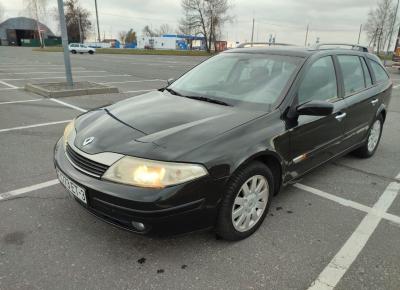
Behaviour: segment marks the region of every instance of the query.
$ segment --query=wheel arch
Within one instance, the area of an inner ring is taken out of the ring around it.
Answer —
[[[257,161],[262,163],[269,167],[274,177],[275,186],[274,195],[275,195],[279,192],[282,185],[283,177],[283,165],[281,157],[276,153],[272,151],[266,150],[268,151],[259,152],[244,160],[236,164],[236,166],[232,169],[232,173],[244,167],[252,162]]]
[[[380,104],[382,105],[378,108],[376,115],[377,118],[380,114],[381,116],[382,114],[383,122],[385,122],[387,113],[386,106],[384,104]]]

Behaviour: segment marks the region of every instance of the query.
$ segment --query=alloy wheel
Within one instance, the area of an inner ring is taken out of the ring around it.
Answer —
[[[241,187],[234,201],[232,209],[232,222],[235,229],[240,232],[245,232],[249,230],[255,226],[260,219],[264,212],[266,208],[269,196],[269,187],[267,179],[261,175],[256,175],[249,178]]]
[[[380,137],[381,129],[381,121],[378,119],[377,119],[372,126],[370,132],[368,139],[368,150],[369,152],[373,152],[375,149],[378,143]]]

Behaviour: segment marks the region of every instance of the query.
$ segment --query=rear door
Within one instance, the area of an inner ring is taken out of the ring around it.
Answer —
[[[363,141],[371,124],[378,106],[379,101],[375,96],[373,90],[369,89],[372,87],[372,78],[368,67],[364,58],[357,55],[336,55],[341,77],[343,81],[342,94],[343,95],[348,107],[345,111],[346,116],[343,118],[342,123],[344,130],[344,139],[342,144],[343,150],[359,144]]]
[[[332,114],[327,116],[299,116],[296,123],[290,130],[290,141],[292,160],[290,167],[291,174],[293,178],[303,174],[338,154],[341,151],[339,146],[343,138],[343,130],[341,124],[342,118],[346,105],[343,99],[339,97],[339,88],[336,73],[332,56],[325,56],[315,61],[306,71],[304,77],[299,85],[295,102],[296,107],[307,102],[314,100],[318,100],[331,102],[334,106],[334,110]]]

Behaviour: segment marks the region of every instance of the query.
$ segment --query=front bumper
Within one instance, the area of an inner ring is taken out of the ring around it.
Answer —
[[[217,216],[218,206],[226,179],[215,179],[210,176],[206,176],[191,182],[162,189],[141,188],[102,180],[84,174],[71,165],[67,158],[61,140],[55,145],[54,158],[55,166],[68,177],[86,190],[87,205],[75,199],[91,213],[105,221],[114,225],[137,233],[167,235],[175,234],[213,227]],[[131,222],[139,222],[145,225],[145,231],[138,231]]]

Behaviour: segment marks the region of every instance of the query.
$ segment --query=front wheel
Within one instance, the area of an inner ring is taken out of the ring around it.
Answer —
[[[95,53],[92,51],[87,52],[92,55],[93,54]]]
[[[71,52],[72,54],[76,54],[77,53],[76,50],[72,50]]]
[[[373,156],[377,149],[381,137],[383,126],[383,120],[382,115],[379,115],[374,121],[371,126],[368,132],[368,136],[366,141],[361,147],[354,151],[355,155],[362,158],[368,158]]]
[[[238,170],[232,177],[228,184],[226,192],[221,204],[216,226],[216,231],[217,235],[224,239],[233,241],[243,239],[254,233],[261,225],[268,211],[272,194],[274,191],[274,178],[269,168],[261,162],[254,162],[249,165]]]

